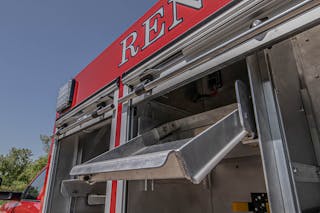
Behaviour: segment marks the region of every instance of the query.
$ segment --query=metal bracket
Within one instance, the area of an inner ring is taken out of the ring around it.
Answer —
[[[95,205],[105,205],[106,197],[106,195],[89,195],[88,198],[88,205],[92,206]]]
[[[299,163],[292,163],[292,168],[295,179],[298,182],[315,183],[319,183],[320,181],[320,167],[316,166]]]
[[[62,181],[61,186],[61,194],[65,197],[86,197],[92,194],[96,193],[97,185],[91,185],[84,181],[82,181],[75,179],[71,179],[73,180],[66,180]]]
[[[237,99],[240,118],[241,123],[248,132],[249,133],[251,138],[255,138],[256,134],[256,127],[253,109],[252,101],[251,100],[251,96],[248,87],[242,81],[238,80],[237,80],[235,84],[236,95]]]

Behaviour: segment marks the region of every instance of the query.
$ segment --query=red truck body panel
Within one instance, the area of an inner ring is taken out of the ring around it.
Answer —
[[[72,108],[78,105],[92,95],[116,79],[140,64],[151,58],[164,49],[202,23],[212,17],[216,16],[220,11],[240,1],[230,0],[162,0],[157,3],[141,18],[105,50],[81,72],[75,77],[76,83],[75,94],[73,99]],[[129,47],[131,43],[137,53],[133,57],[129,48],[124,51],[124,47]],[[132,36],[132,32],[136,34],[136,39]],[[145,25],[149,20],[149,28]],[[181,3],[186,1],[188,5]],[[126,46],[124,43],[126,40]],[[123,63],[126,59],[127,61]]]
[[[29,200],[11,201],[6,203],[1,206],[0,207],[0,213],[39,213],[41,209],[42,203],[44,199],[45,193],[45,186],[43,186],[37,198],[37,200]],[[33,183],[35,179],[37,179],[44,170],[47,172],[48,170],[48,166],[47,166],[41,170],[38,174],[30,183]],[[46,178],[47,180],[47,175]]]

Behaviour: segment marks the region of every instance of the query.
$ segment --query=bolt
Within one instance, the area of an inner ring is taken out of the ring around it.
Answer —
[[[298,172],[297,168],[293,168],[293,173],[297,173]]]
[[[262,21],[260,20],[256,20],[252,23],[251,27],[256,27],[262,23]]]

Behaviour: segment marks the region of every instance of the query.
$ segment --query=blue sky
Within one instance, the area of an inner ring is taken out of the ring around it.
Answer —
[[[57,91],[59,87],[78,73],[123,32],[140,17],[157,1],[155,0],[56,0],[52,1],[34,0],[23,1],[19,0],[2,0],[0,7],[0,135],[0,154],[6,154],[11,147],[27,148],[31,149],[36,157],[43,154],[41,143],[38,135],[43,134],[51,135],[53,129]]]

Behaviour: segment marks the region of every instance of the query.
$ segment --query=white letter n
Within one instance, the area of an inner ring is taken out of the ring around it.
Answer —
[[[172,1],[173,7],[173,20],[172,24],[169,28],[169,30],[171,30],[181,23],[183,20],[183,18],[178,19],[177,14],[177,4],[182,4],[182,5],[196,9],[198,9],[198,10],[202,8],[203,4],[202,0],[168,0],[168,3],[171,3]]]

